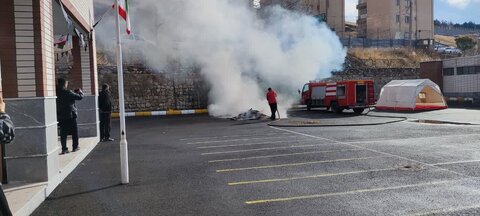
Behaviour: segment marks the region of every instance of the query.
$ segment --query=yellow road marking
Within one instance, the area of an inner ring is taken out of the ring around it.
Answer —
[[[281,154],[273,155],[261,156],[257,156],[241,158],[235,158],[225,159],[213,160],[207,161],[210,163],[224,162],[237,161],[255,159],[271,158],[280,157],[284,157],[298,155],[314,154],[323,153],[345,152],[348,151],[364,151],[360,149],[343,149],[345,150],[341,150],[323,151],[303,152],[297,153]]]
[[[215,152],[203,153],[200,155],[207,155],[224,154],[236,153],[251,152],[257,151],[276,150],[293,148],[297,148],[312,147],[316,147],[330,145],[332,144],[315,144],[313,145],[299,145],[295,146],[279,147],[260,148],[256,149],[237,150],[231,151]]]
[[[315,161],[299,163],[284,164],[272,165],[263,166],[251,167],[236,168],[226,169],[216,170],[216,172],[232,172],[237,171],[252,170],[261,169],[276,168],[285,167],[298,166],[314,164],[329,163],[346,161],[361,160],[365,160],[369,159],[387,157],[385,156],[377,156],[373,157],[369,157],[355,158],[339,159],[333,160]]]
[[[135,112],[135,116],[140,116],[138,117],[143,116],[151,116],[151,112]]]
[[[165,112],[167,113],[165,114],[170,115],[181,115],[182,114],[181,110],[169,110]]]
[[[317,175],[307,176],[298,177],[284,178],[273,179],[257,180],[252,181],[234,182],[228,183],[229,186],[242,185],[250,184],[265,183],[279,182],[286,181],[298,180],[307,179],[337,176],[347,175],[365,173],[373,172],[390,171],[399,169],[397,168],[389,168],[387,169],[366,170],[348,172],[338,173],[321,174]]]
[[[245,203],[250,205],[253,204],[261,204],[277,202],[295,201],[296,200],[311,199],[328,197],[337,196],[351,195],[360,193],[377,192],[381,191],[394,190],[410,188],[426,186],[443,184],[450,183],[458,181],[465,180],[464,178],[459,180],[453,180],[441,181],[425,183],[406,185],[400,186],[388,187],[368,189],[363,189],[350,191],[333,193],[319,194],[315,194],[302,196],[298,196],[281,198],[268,199],[260,200],[256,200],[246,201]]]
[[[208,109],[196,109],[195,112],[197,114],[207,114],[208,113]]]
[[[229,142],[242,141],[254,140],[269,139],[288,138],[299,137],[297,136],[283,136],[281,137],[263,137],[245,138],[234,139],[224,140],[206,141],[194,142],[190,142],[186,144],[188,145],[202,144],[215,143]]]

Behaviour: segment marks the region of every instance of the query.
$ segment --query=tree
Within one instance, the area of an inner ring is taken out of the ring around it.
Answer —
[[[474,48],[477,44],[478,43],[471,38],[467,36],[463,36],[455,39],[457,46],[463,52],[470,49]]]

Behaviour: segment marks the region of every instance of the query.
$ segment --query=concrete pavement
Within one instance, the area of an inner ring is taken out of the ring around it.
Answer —
[[[369,115],[382,116],[386,116],[405,117],[411,119],[431,120],[438,121],[450,122],[455,123],[464,123],[471,124],[480,125],[480,110],[478,109],[451,108],[447,109],[423,112],[387,112],[373,111],[369,113]]]

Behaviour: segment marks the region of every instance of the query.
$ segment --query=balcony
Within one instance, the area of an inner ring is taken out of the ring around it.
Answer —
[[[364,9],[368,8],[367,7],[367,3],[366,0],[360,0],[357,6],[356,7],[357,10]]]

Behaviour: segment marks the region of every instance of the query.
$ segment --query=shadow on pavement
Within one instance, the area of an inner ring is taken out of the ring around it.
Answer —
[[[72,197],[80,195],[92,193],[101,191],[113,188],[120,186],[122,186],[123,185],[119,183],[119,184],[112,185],[104,187],[94,189],[86,191],[70,194],[65,195],[61,196],[52,196],[47,198],[47,200],[57,200]]]

